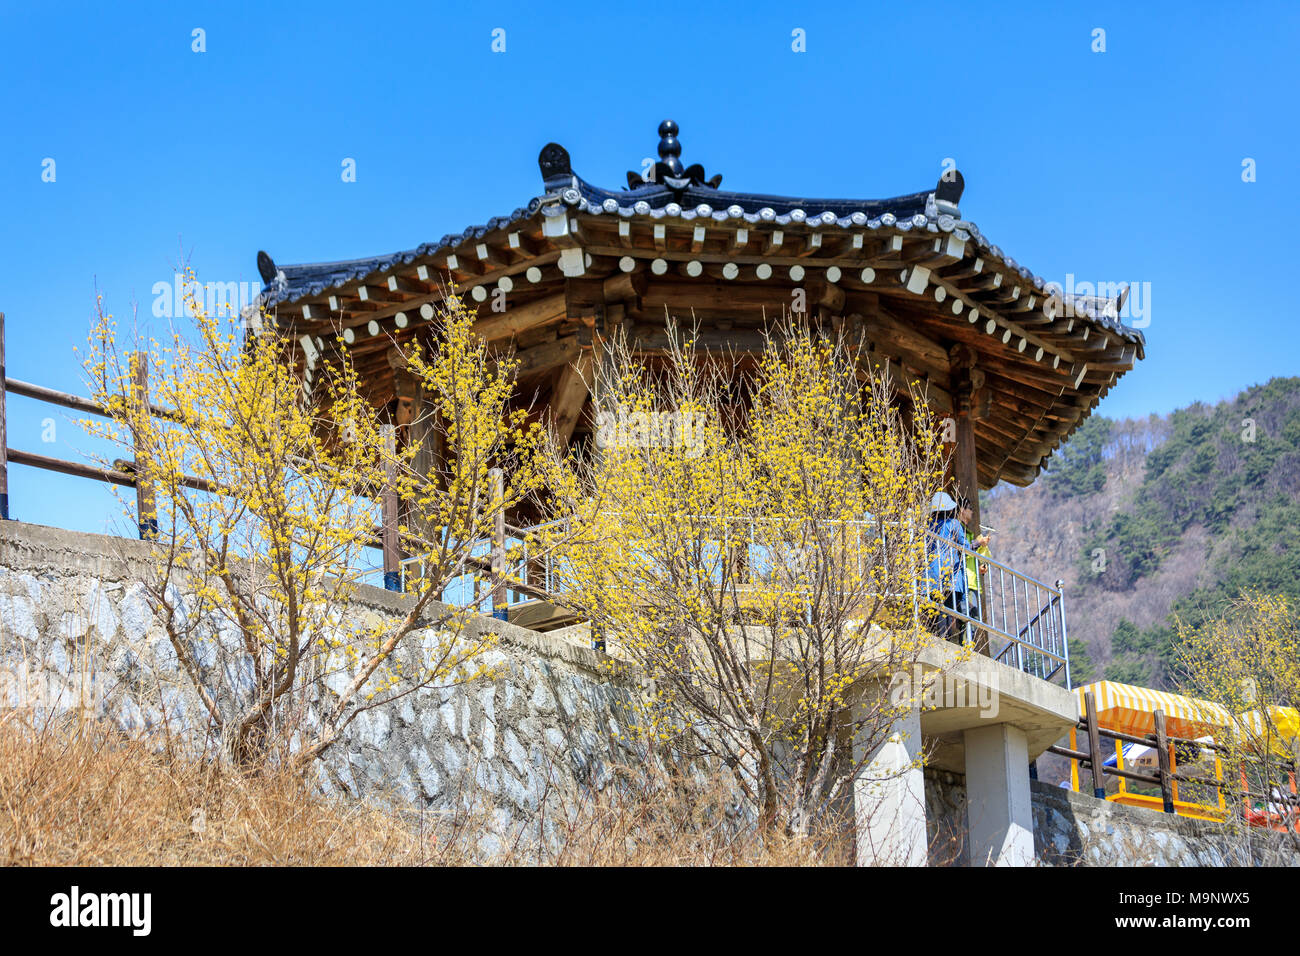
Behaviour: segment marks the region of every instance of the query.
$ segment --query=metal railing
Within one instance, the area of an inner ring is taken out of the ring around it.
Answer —
[[[1070,687],[1068,640],[1064,602],[1064,583],[1061,579],[1051,586],[975,550],[941,537],[927,529],[927,553],[952,554],[950,573],[966,575],[968,566],[975,566],[978,588],[948,589],[945,596],[952,595],[952,604],[933,602],[933,611],[950,622],[948,629],[957,628],[964,644],[973,645],[996,660],[1048,681],[1062,675],[1066,688]]]
[[[1059,678],[1070,687],[1068,643],[1062,580],[1051,586],[1005,564],[925,530],[927,559],[945,550],[955,573],[966,574],[966,561],[974,561],[980,581],[978,591],[964,589],[934,596],[923,593],[925,582],[890,596],[911,602],[915,620],[924,619],[932,631],[965,644],[1005,664],[1050,682]],[[560,603],[568,590],[563,567],[557,565],[555,553],[530,551],[531,542],[562,523],[558,521],[530,527],[508,527],[508,538],[496,547],[511,550],[514,560],[505,566],[507,579],[525,584],[535,593],[524,596],[508,587],[508,606],[536,599],[539,592]],[[774,567],[772,534],[756,534],[756,526],[780,520],[739,517],[687,516],[698,525],[716,525],[714,539],[718,584],[722,586],[724,556],[742,555],[740,565],[731,566],[737,582],[761,580]],[[888,553],[888,534],[907,533],[875,521],[824,521],[810,534],[832,526],[843,551],[857,555],[859,580],[863,580],[870,565]]]

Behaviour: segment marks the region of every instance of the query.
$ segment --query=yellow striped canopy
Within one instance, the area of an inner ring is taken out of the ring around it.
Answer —
[[[1265,726],[1262,712],[1257,709],[1239,715],[1239,732],[1242,738],[1249,743],[1259,742],[1266,734],[1274,736],[1273,744],[1282,753],[1290,752],[1290,741],[1300,736],[1300,712],[1296,708],[1288,707],[1269,706],[1268,711],[1272,721],[1272,729]]]
[[[1154,711],[1159,708],[1166,716],[1166,733],[1174,737],[1197,738],[1216,728],[1232,725],[1233,719],[1227,710],[1214,703],[1167,692],[1109,681],[1099,681],[1075,689],[1081,714],[1085,713],[1085,695],[1089,690],[1094,693],[1100,727],[1139,736],[1154,733]]]

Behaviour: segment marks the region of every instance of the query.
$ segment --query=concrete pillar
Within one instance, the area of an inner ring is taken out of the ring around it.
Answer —
[[[928,857],[923,771],[918,760],[922,744],[919,708],[911,711],[895,722],[888,737],[869,753],[855,780],[853,788],[858,865],[926,866]],[[860,730],[854,739],[853,754],[855,764],[863,758],[868,741],[861,739],[867,735]]]
[[[1031,864],[1034,858],[1033,823],[1028,770],[1028,744],[1023,730],[1007,724],[994,724],[964,730],[966,788],[967,792],[970,858],[972,865],[1023,866]]]

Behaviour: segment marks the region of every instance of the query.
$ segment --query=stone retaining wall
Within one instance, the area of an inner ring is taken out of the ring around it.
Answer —
[[[1113,803],[1038,781],[1030,781],[1034,829],[1035,855],[1040,866],[1300,866],[1300,842],[1292,842],[1284,835],[1257,828],[1219,824]],[[926,771],[926,805],[931,847],[931,865],[969,865],[962,838],[965,832],[966,792],[963,776],[939,771]]]
[[[1124,866],[1300,866],[1300,842],[1265,829],[1197,820],[1138,807],[1125,806],[1034,780],[1031,784],[1035,831],[1035,852],[1041,862],[1051,865]]]
[[[606,656],[563,637],[543,635],[494,620],[475,617],[470,626],[495,631],[500,640],[485,658],[494,676],[447,688],[421,690],[358,716],[321,764],[322,789],[435,809],[463,806],[477,794],[490,794],[500,826],[528,817],[545,798],[551,805],[572,806],[583,787],[605,787],[616,767],[643,759],[624,737],[625,720],[637,690],[628,679],[609,674]],[[145,596],[141,578],[150,570],[148,546],[140,542],[0,521],[0,706],[51,716],[87,711],[125,728],[164,731],[207,746],[208,720]],[[1300,856],[1281,835],[1200,822],[1100,801],[1038,782],[1031,783],[1036,857],[1045,865],[1298,865]],[[965,783],[958,773],[925,772],[926,811],[931,865],[968,865]],[[403,612],[407,598],[373,588],[360,588],[348,615],[395,617]],[[340,672],[321,678],[310,690],[311,707],[326,705],[349,676]]]
[[[544,796],[573,797],[577,784],[605,785],[615,765],[637,761],[637,755],[621,737],[632,688],[600,669],[605,655],[574,643],[485,618],[474,618],[470,627],[496,631],[500,641],[483,657],[495,676],[443,689],[424,689],[360,715],[328,753],[321,782],[325,790],[341,789],[357,797],[392,798],[435,809],[464,803],[473,788],[491,794],[499,818],[523,818]],[[151,567],[145,543],[4,521],[0,526],[0,707],[33,707],[36,712],[56,715],[84,710],[129,729],[165,730],[201,744],[209,722],[197,696],[179,671],[175,652],[145,599],[142,577]],[[348,614],[395,617],[403,612],[407,598],[363,586]],[[310,690],[317,706],[346,684],[349,675],[338,672]]]

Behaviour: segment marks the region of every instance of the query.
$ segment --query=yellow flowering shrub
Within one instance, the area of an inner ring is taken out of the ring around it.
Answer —
[[[879,690],[892,674],[909,670],[930,639],[912,596],[925,564],[924,528],[930,495],[942,484],[944,461],[936,426],[918,398],[914,430],[905,429],[888,384],[844,342],[820,337],[804,326],[790,325],[772,339],[755,368],[723,355],[701,362],[689,338],[670,334],[670,353],[656,363],[636,357],[623,339],[607,343],[593,384],[603,430],[592,453],[556,461],[551,506],[566,539],[554,545],[566,600],[582,610],[614,656],[640,666],[653,688],[631,725],[650,741],[680,740],[685,727],[707,728],[694,745],[732,769],[738,785],[768,821],[799,829],[842,797],[862,760],[902,713],[916,706],[922,688],[891,698]],[[663,420],[678,423],[664,435]]]
[[[293,760],[306,761],[324,751],[359,713],[418,687],[474,678],[484,672],[476,658],[496,640],[492,632],[464,628],[468,612],[439,602],[449,580],[482,570],[472,559],[475,545],[490,535],[497,516],[535,493],[544,470],[532,462],[541,436],[511,404],[514,367],[494,360],[471,328],[475,315],[452,293],[437,317],[431,342],[405,348],[404,361],[425,396],[418,426],[394,429],[386,408],[373,408],[341,334],[309,360],[292,331],[266,315],[254,330],[209,314],[189,296],[190,320],[160,339],[129,343],[147,354],[147,387],[137,387],[139,360],[120,343],[116,322],[100,308],[84,366],[96,400],[113,412],[109,421],[86,421],[89,430],[124,447],[142,487],[140,527],[151,540],[156,573],[144,585],[182,669],[234,759],[256,763],[292,740]],[[381,517],[379,501],[387,481],[399,501],[401,545],[418,572],[406,575],[406,600],[397,618],[348,610],[364,575],[363,550],[376,542]],[[307,718],[309,686],[323,678],[335,692]],[[430,467],[415,464],[433,441],[441,448]],[[489,479],[492,467],[506,474],[500,492]]]

